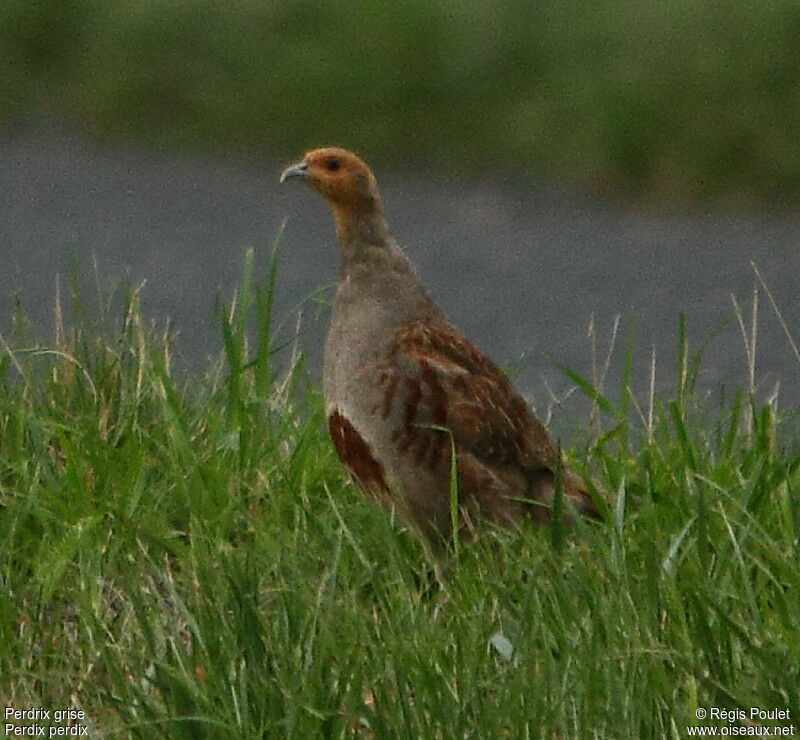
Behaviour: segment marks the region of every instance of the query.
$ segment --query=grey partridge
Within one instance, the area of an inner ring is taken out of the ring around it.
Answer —
[[[454,327],[418,280],[412,265],[388,231],[375,178],[369,167],[355,154],[340,148],[322,148],[309,151],[302,160],[284,170],[279,180],[300,179],[325,198],[333,211],[341,263],[324,355],[324,394],[330,434],[342,463],[364,494],[376,503],[390,507],[437,552],[452,535],[451,496],[452,470],[456,473],[459,528],[466,535],[482,519],[509,525],[524,517],[543,523],[550,521],[558,467],[562,472],[564,501],[570,501],[582,515],[600,517],[581,477],[559,459],[558,448],[501,370]]]

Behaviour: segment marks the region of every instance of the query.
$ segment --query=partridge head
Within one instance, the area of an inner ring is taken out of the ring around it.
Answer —
[[[437,552],[452,537],[451,482],[454,454],[458,501],[458,526],[463,537],[485,520],[511,525],[525,517],[546,524],[550,519],[559,469],[565,498],[580,513],[598,519],[599,514],[581,477],[559,459],[558,447],[501,370],[453,326],[420,283],[410,263],[387,229],[375,176],[362,159],[342,148],[322,148],[309,151],[301,161],[283,170],[280,180],[300,179],[327,200],[334,216],[341,266],[325,348],[323,380],[329,430],[338,455],[351,477],[368,498],[393,510]]]

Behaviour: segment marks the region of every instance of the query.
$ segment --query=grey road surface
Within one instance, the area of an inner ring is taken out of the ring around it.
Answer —
[[[392,168],[375,163],[391,228],[452,320],[503,365],[517,367],[517,381],[540,410],[571,385],[555,368],[555,362],[591,373],[590,343],[587,332],[592,316],[602,350],[618,314],[623,327],[635,319],[635,378],[643,395],[652,346],[656,349],[658,390],[667,395],[674,386],[678,317],[682,311],[687,318],[691,348],[697,348],[721,321],[731,320],[709,344],[700,380],[712,395],[747,383],[745,346],[732,309],[732,294],[749,312],[757,265],[797,342],[800,334],[800,215],[652,214],[565,192],[531,181],[504,179],[494,174],[468,180]],[[171,317],[179,333],[177,350],[191,368],[221,346],[214,316],[215,297],[232,294],[246,248],[255,248],[263,266],[268,245],[284,220],[277,301],[280,316],[335,278],[336,257],[330,216],[319,198],[294,183],[280,186],[276,178],[283,162],[255,161],[236,156],[177,153],[95,141],[56,126],[25,126],[0,135],[0,331],[9,332],[12,293],[17,292],[46,339],[51,329],[56,275],[67,276],[72,261],[87,275],[95,258],[104,283],[146,281],[142,305],[153,318]],[[762,289],[759,303],[757,372],[760,392],[768,395],[779,381],[781,407],[797,406],[800,365]],[[307,305],[303,343],[316,366],[325,319],[311,320],[316,308]],[[611,396],[620,376],[622,337],[606,381]],[[571,400],[554,416],[568,419]]]

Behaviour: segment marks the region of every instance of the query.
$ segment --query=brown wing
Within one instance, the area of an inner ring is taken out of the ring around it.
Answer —
[[[339,457],[349,474],[366,494],[377,501],[383,498],[389,498],[389,488],[386,482],[384,466],[374,457],[369,446],[345,416],[338,411],[334,411],[329,417],[328,421],[330,436]]]
[[[450,435],[431,429],[442,426],[450,431],[457,456],[459,492],[476,499],[484,515],[501,519],[515,518],[525,513],[546,521],[547,510],[531,511],[531,506],[520,503],[523,498],[548,504],[552,496],[557,451],[549,435],[499,368],[450,325],[414,320],[403,326],[396,334],[389,365],[394,371],[385,373],[383,417],[399,413],[402,421],[395,434],[401,452],[414,455],[418,462],[436,466],[450,455]],[[573,471],[565,469],[565,491],[586,514],[597,515],[583,483]],[[403,406],[399,409],[392,408],[397,401]]]

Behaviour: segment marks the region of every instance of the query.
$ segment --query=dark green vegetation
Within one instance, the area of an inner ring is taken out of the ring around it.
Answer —
[[[800,190],[800,46],[800,5],[790,0],[763,3],[670,1],[644,4],[638,0],[466,3],[449,0],[413,0],[405,3],[290,0],[275,2],[199,0],[6,0],[0,4],[0,119],[10,120],[40,105],[95,131],[203,146],[217,145],[290,156],[309,145],[337,143],[354,148],[374,161],[387,156],[406,162],[409,154],[427,168],[530,173],[643,197],[786,200]]]
[[[641,422],[625,379],[616,404],[574,377],[596,402],[605,423],[592,442],[571,457],[609,492],[608,523],[566,533],[557,528],[487,533],[479,542],[461,546],[448,572],[446,600],[431,582],[428,563],[416,541],[364,501],[345,481],[324,430],[320,399],[296,358],[279,370],[270,342],[270,275],[255,281],[249,257],[237,301],[220,319],[226,353],[204,378],[181,382],[170,369],[168,344],[141,319],[135,293],[129,296],[120,320],[60,328],[51,348],[32,343],[21,322],[17,338],[3,342],[0,434],[0,705],[18,708],[80,706],[90,714],[90,735],[176,738],[335,737],[683,737],[698,707],[790,709],[793,722],[800,716],[800,571],[798,565],[800,454],[787,446],[781,421],[772,409],[739,396],[724,408],[710,409],[693,387],[698,364],[684,350],[673,400],[643,403]],[[247,346],[247,325],[258,338]]]

